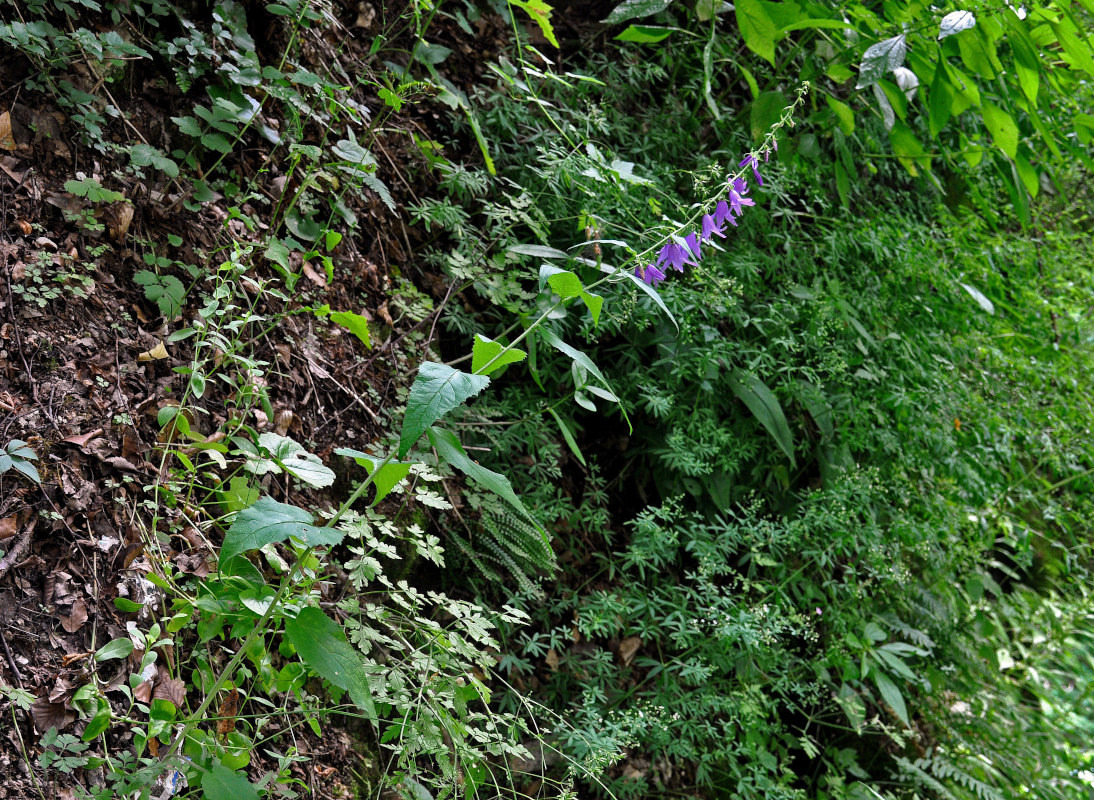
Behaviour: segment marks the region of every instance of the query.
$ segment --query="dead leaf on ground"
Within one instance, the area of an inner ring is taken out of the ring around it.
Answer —
[[[62,441],[76,445],[80,447],[84,447],[90,441],[103,433],[103,429],[101,427],[90,432],[66,438]]]
[[[18,529],[18,522],[16,514],[0,519],[0,541],[7,539],[15,535]]]
[[[113,240],[118,241],[122,240],[128,232],[134,216],[134,208],[132,204],[127,202],[118,202],[107,208],[105,214],[110,236]]]
[[[635,655],[642,644],[642,640],[638,637],[626,637],[620,644],[618,653],[623,666],[629,666]]]
[[[218,736],[223,737],[235,730],[236,724],[236,716],[239,711],[240,697],[237,688],[232,688],[220,706],[217,716],[220,718],[217,724],[217,732]]]
[[[51,728],[62,729],[75,720],[75,713],[67,708],[65,703],[51,702],[45,699],[40,699],[33,704],[30,710],[35,727],[40,733],[44,733]]]
[[[303,264],[302,269],[305,276],[315,284],[321,288],[326,287],[327,283],[326,276],[319,273],[313,268],[311,266],[309,262],[305,261]]]
[[[180,709],[184,707],[186,698],[186,685],[184,681],[170,676],[169,672],[163,665],[159,665],[157,680],[153,694],[153,699],[165,699],[174,704],[176,708]]]
[[[72,604],[72,612],[68,615],[61,615],[60,618],[62,626],[67,633],[76,633],[88,619],[88,610],[85,602],[81,597]]]
[[[10,156],[4,156],[0,158],[0,170],[2,170],[18,184],[22,184],[25,178],[26,172],[20,172],[15,169],[18,164],[18,160],[14,157]]]
[[[0,114],[0,149],[12,151],[16,149],[16,143],[13,136],[11,118],[9,110]]]
[[[559,665],[559,658],[557,652],[552,648],[547,651],[545,658],[546,663],[552,672],[557,672]]]
[[[137,357],[137,362],[142,362],[154,360],[159,360],[167,358],[169,354],[163,342],[161,340],[156,346],[147,351],[140,353]]]

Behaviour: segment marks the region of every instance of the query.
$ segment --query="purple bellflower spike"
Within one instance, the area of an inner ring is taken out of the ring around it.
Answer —
[[[735,227],[737,224],[733,217],[733,213],[729,204],[724,200],[720,200],[716,206],[713,216],[714,222],[721,226],[727,221]]]
[[[699,237],[693,232],[685,237],[684,242],[697,260],[701,260],[701,245]]]
[[[750,153],[739,163],[738,167],[750,166],[753,172],[755,178],[759,186],[763,187],[763,181],[758,168],[758,164],[755,158]]]
[[[736,181],[735,185],[729,189],[729,207],[732,212],[738,216],[741,215],[743,206],[754,206],[755,204],[752,199],[743,195],[736,187]]]
[[[657,266],[651,263],[647,265],[644,269],[640,267],[635,267],[635,276],[643,280],[652,287],[656,287],[657,284],[665,280],[666,276]]]
[[[709,241],[715,234],[721,238],[726,238],[724,231],[724,223],[720,224],[709,214],[703,216],[701,222],[702,228],[702,232],[701,236],[704,241]]]
[[[659,253],[657,261],[659,266],[666,263],[679,272],[684,272],[683,268],[684,264],[689,264],[693,266],[698,266],[695,262],[691,260],[691,255],[686,247],[675,242],[669,242],[663,247]]]

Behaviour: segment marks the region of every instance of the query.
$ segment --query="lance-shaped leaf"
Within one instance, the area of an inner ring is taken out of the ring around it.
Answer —
[[[205,773],[201,776],[201,786],[204,797],[208,800],[259,800],[260,796],[255,786],[249,782],[245,776],[232,770],[220,763],[215,763],[209,772]]]
[[[568,259],[571,257],[565,252],[548,246],[531,244],[514,245],[508,249],[508,252],[524,255],[546,258],[553,258]]]
[[[464,373],[446,365],[432,362],[423,362],[420,367],[418,374],[411,388],[400,437],[399,458],[403,458],[412,446],[428,428],[445,414],[480,392],[489,384],[489,377]]]
[[[337,455],[353,458],[357,464],[365,468],[366,472],[374,477],[372,483],[376,490],[376,495],[371,506],[375,506],[395,488],[408,474],[412,463],[395,461],[388,462],[374,474],[377,467],[384,460],[375,458],[363,452],[350,448],[339,448],[334,451]]]
[[[493,492],[511,504],[515,509],[529,520],[543,535],[543,530],[536,519],[530,515],[513,490],[511,484],[507,478],[483,467],[469,457],[455,435],[449,431],[434,427],[427,434],[430,442],[437,452],[440,458],[466,475],[488,490]]]
[[[522,361],[527,356],[527,352],[514,348],[505,351],[503,345],[480,334],[476,334],[473,345],[472,362],[472,373],[480,375],[487,375],[511,363]]]
[[[902,34],[871,45],[864,53],[859,72],[859,79],[855,89],[862,89],[870,86],[877,82],[886,72],[903,65],[907,50],[906,36]]]
[[[622,271],[622,274],[626,277],[641,290],[653,299],[653,300],[673,324],[676,330],[679,331],[679,326],[671,312],[658,292],[643,280],[631,272]],[[615,273],[617,269],[605,265],[601,265],[601,270],[608,273]]]
[[[784,413],[776,397],[766,385],[756,377],[737,369],[728,379],[730,389],[749,409],[772,436],[781,450],[788,456],[792,466],[796,465],[793,441],[789,426]]]
[[[251,506],[240,511],[225,536],[219,556],[219,563],[223,564],[232,557],[267,545],[293,538],[308,546],[333,545],[341,541],[343,534],[332,528],[321,528],[314,525],[312,515],[299,507],[280,503],[265,495]]]
[[[318,608],[308,607],[300,611],[296,618],[286,620],[285,635],[305,664],[333,685],[347,691],[352,701],[372,719],[376,720],[376,712],[369,688],[365,669],[357,649],[347,642],[343,628]]]
[[[903,723],[909,725],[909,719],[903,698],[899,690],[890,678],[876,669],[873,673],[873,679],[879,690],[883,700],[892,710]]]
[[[591,386],[585,387],[599,395],[618,403],[618,398],[612,390],[606,378],[593,361],[583,352],[566,343],[550,330],[544,328],[539,330],[543,339],[558,351],[569,357],[577,364],[592,374],[603,384],[608,393],[606,395],[603,390],[597,391]],[[624,407],[619,403],[619,408],[629,428],[633,430],[628,416]]]

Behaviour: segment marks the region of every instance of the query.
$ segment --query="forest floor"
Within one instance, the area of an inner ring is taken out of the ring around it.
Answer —
[[[73,797],[75,782],[91,788],[103,778],[92,769],[67,774],[39,767],[40,737],[50,728],[78,736],[83,724],[73,696],[95,676],[111,699],[136,662],[95,662],[96,648],[148,623],[147,610],[153,557],[165,557],[180,572],[202,577],[215,568],[215,546],[191,523],[186,503],[163,505],[155,487],[170,480],[163,452],[179,432],[158,422],[184,392],[193,340],[170,341],[170,333],[195,316],[198,301],[233,248],[261,239],[263,221],[294,181],[261,138],[251,135],[230,158],[230,173],[255,193],[244,201],[219,195],[188,211],[186,185],[159,174],[145,178],[119,172],[117,161],[82,144],[79,127],[50,98],[23,89],[28,62],[4,58],[0,78],[0,446],[21,440],[36,456],[37,483],[12,470],[0,476],[0,672],[3,683],[34,698],[26,713],[13,707],[14,725],[0,726],[0,797]],[[292,263],[302,277],[290,302],[259,293],[257,284],[277,274],[256,257],[254,311],[278,322],[246,343],[273,412],[257,411],[247,424],[303,442],[326,463],[337,444],[363,449],[382,432],[385,407],[434,340],[436,321],[450,293],[441,276],[426,274],[413,261],[421,236],[369,192],[350,202],[360,224],[334,252],[334,281],[313,263]],[[427,101],[382,130],[373,142],[381,176],[401,208],[434,180],[411,135],[440,139],[444,110]],[[138,140],[162,145],[168,117],[188,107],[178,88],[161,74],[133,74],[113,90],[122,113],[105,131],[120,146]],[[312,760],[293,763],[294,775],[317,797],[352,796],[359,764],[350,735],[328,729],[324,737],[297,733],[296,747]],[[371,5],[340,9],[343,41],[317,32],[303,46],[317,72],[330,57],[363,65],[377,20]],[[180,313],[168,320],[133,278],[149,258],[166,258],[171,270],[193,284]],[[188,425],[196,438],[213,441],[237,403],[242,382],[212,381]],[[371,350],[348,330],[324,324],[299,308],[324,305],[361,314],[370,322]],[[482,48],[502,35],[500,26],[469,43],[448,41],[460,62],[452,69],[467,82],[482,74]],[[187,687],[162,666],[134,692],[185,704]],[[432,293],[432,311],[416,320],[394,301],[406,279]],[[72,191],[72,182],[92,177],[124,195],[118,202],[94,203]],[[275,769],[256,748],[251,769]],[[435,39],[461,35],[457,27],[438,25]],[[364,91],[358,100],[367,109],[383,105]],[[76,63],[72,74],[89,81],[87,65]],[[407,348],[410,331],[428,332]],[[124,750],[130,743],[113,736],[109,744]],[[260,221],[251,231],[239,214]],[[157,553],[146,550],[158,532]],[[269,32],[250,31],[260,42]]]

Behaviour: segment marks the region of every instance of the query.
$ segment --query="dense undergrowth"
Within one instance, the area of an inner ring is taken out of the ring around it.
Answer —
[[[924,3],[629,2],[597,11],[604,24],[543,2],[362,5],[351,32],[339,27],[349,10],[310,2],[180,8],[164,3],[77,3],[25,2],[0,38],[22,61],[26,90],[58,104],[98,168],[71,176],[66,221],[90,239],[125,240],[116,212],[134,197],[224,222],[208,249],[149,241],[135,282],[186,356],[176,399],[157,409],[160,470],[132,511],[145,530],[152,600],[117,604],[130,633],[96,649],[95,664],[125,659],[128,681],[116,686],[94,670],[71,699],[84,727],[24,744],[40,775],[69,775],[82,796],[274,797],[304,794],[293,730],[349,724],[362,750],[358,795],[415,797],[1086,798],[1091,790],[1094,605],[1089,595],[1094,339],[1089,206],[1091,10],[1085,2],[938,10]],[[358,362],[417,377],[361,398],[373,425],[361,441],[338,441],[324,464],[313,432],[280,425],[268,392],[276,333],[297,317],[355,338]],[[417,232],[383,289],[352,283],[357,243],[390,210]],[[158,70],[171,125],[128,121],[112,91],[132,86],[134,63]],[[173,567],[168,543],[180,528],[197,530],[216,554],[210,575],[193,577]],[[19,286],[20,301],[44,307],[80,284],[66,276]],[[0,683],[17,726],[36,696]],[[141,695],[158,668],[186,691]],[[7,458],[31,479],[50,479],[31,469],[21,440]],[[351,284],[338,309],[315,287]],[[375,157],[395,140],[409,167]],[[109,31],[87,22],[102,11],[114,15]]]

